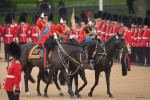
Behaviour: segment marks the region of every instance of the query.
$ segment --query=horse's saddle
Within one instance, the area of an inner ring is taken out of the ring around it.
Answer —
[[[36,45],[30,50],[28,58],[31,58],[29,59],[34,58],[44,58],[44,50],[40,45]],[[49,58],[51,57],[52,51],[50,51],[48,55],[48,59]]]

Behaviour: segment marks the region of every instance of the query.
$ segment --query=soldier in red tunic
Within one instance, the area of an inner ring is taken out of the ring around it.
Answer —
[[[62,6],[58,8],[58,13],[59,21],[60,23],[55,26],[56,31],[59,37],[59,41],[60,43],[64,43],[67,42],[68,38],[69,38],[69,34],[70,30],[69,26],[67,26],[68,19],[69,15],[68,9],[64,6]]]
[[[105,42],[108,41],[109,37],[109,31],[111,27],[110,18],[111,20],[111,15],[112,14],[108,13],[106,19],[106,26],[107,24],[105,37]]]
[[[137,36],[137,52],[138,60],[138,64],[139,66],[143,66],[144,64],[143,54],[142,47],[142,39],[144,31],[143,30],[143,18],[142,17],[138,17],[137,20],[138,29]]]
[[[97,30],[97,38],[100,39],[101,37],[101,29],[103,24],[102,20],[101,16],[102,18],[102,11],[98,11],[97,14],[98,18],[97,19],[99,24]]]
[[[107,26],[106,23],[107,12],[103,12],[102,15],[102,20],[103,24],[101,30],[101,38],[100,39],[104,41],[105,41],[106,29]]]
[[[22,67],[19,61],[19,59],[21,55],[21,49],[19,45],[17,43],[13,42],[10,44],[9,53],[9,58],[12,60],[9,66],[8,65],[8,70],[5,81],[4,86],[4,88],[7,92],[9,100],[19,100],[19,96],[21,89],[21,71]]]
[[[127,64],[127,69],[130,70],[130,62],[129,55],[131,54],[131,50],[132,40],[131,38],[132,32],[128,30],[131,28],[131,24],[129,18],[126,16],[124,16],[122,20],[123,20],[123,25],[125,30],[124,37],[124,38],[126,42],[126,44],[128,48],[127,60],[125,61],[127,61],[126,66]]]
[[[142,50],[144,54],[143,56],[145,57],[143,57],[144,63],[145,65],[143,66],[149,66],[149,57],[147,43],[148,45],[150,31],[148,29],[150,24],[150,20],[149,17],[145,17],[144,20],[144,28],[143,26],[144,32],[142,38],[142,49],[144,50]],[[145,64],[145,60],[146,58],[146,62]]]
[[[80,20],[81,26],[82,24],[81,30],[79,34],[79,42],[78,40],[79,43],[85,40],[86,38],[86,33],[83,29],[85,28],[87,23],[88,23],[88,17],[87,16],[83,11],[80,15]]]
[[[5,46],[4,44],[5,54],[5,61],[8,61],[8,51],[10,43],[14,41],[15,35],[14,30],[15,32],[14,27],[12,24],[12,15],[9,13],[8,13],[5,18],[5,21],[6,23],[3,28],[1,33],[0,37],[2,40],[0,41],[4,42]]]
[[[95,25],[96,32],[97,34],[97,29],[99,24],[98,19],[97,10],[95,13],[94,11],[94,15]]]

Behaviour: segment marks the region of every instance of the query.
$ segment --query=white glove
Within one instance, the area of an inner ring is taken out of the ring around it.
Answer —
[[[2,43],[4,40],[2,36],[1,39]]]
[[[69,39],[72,39],[74,37],[71,35],[70,34]]]
[[[61,18],[60,21],[60,23],[63,23],[63,18]]]
[[[128,50],[129,51],[132,49],[129,47]]]
[[[44,13],[42,13],[41,16],[41,18],[44,18]]]
[[[13,43],[15,40],[15,38],[13,38]]]
[[[75,35],[75,38],[79,38],[79,36],[77,35]]]
[[[36,37],[38,37],[38,34],[35,34]]]
[[[89,25],[92,25],[92,21],[89,21]]]
[[[16,42],[18,42],[18,38],[16,38]]]
[[[58,39],[57,35],[54,35],[54,39]]]
[[[27,39],[30,41],[28,42],[32,42],[31,38]]]

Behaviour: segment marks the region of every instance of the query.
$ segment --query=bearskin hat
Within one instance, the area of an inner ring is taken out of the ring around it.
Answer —
[[[107,14],[106,20],[110,20],[111,19],[111,15],[112,14],[108,13]]]
[[[24,12],[20,15],[24,15],[27,20],[28,14],[26,12]]]
[[[77,16],[75,16],[75,22],[79,24],[80,20],[81,19]]]
[[[32,17],[32,21],[35,26],[38,19],[39,18],[37,13],[35,13]]]
[[[38,8],[38,12],[39,10],[40,14],[44,13],[44,16],[49,16],[50,12],[50,5],[48,3],[44,2],[40,3],[40,4]]]
[[[145,17],[150,17],[150,10],[147,10],[145,14]]]
[[[134,22],[136,19],[136,17],[134,15],[131,20],[131,23],[134,24]]]
[[[137,17],[136,21],[137,19],[137,25],[143,25],[143,18],[141,17]]]
[[[18,60],[19,60],[19,59],[21,55],[21,48],[17,43],[13,42],[10,44],[9,50],[10,51],[8,51],[10,56],[12,56]]]
[[[63,19],[64,20],[68,21],[69,14],[68,9],[64,6],[60,6],[58,9],[57,13],[58,12],[59,21],[62,17]]]
[[[5,17],[5,23],[8,24],[12,24],[12,19],[13,21],[12,14],[11,13],[7,13]]]
[[[145,25],[149,26],[150,24],[150,18],[149,17],[145,17],[144,20],[144,25]]]
[[[49,22],[50,21],[53,21],[53,13],[50,13],[48,17]]]
[[[98,17],[97,12],[98,11],[94,12],[94,19],[97,19]]]
[[[101,18],[102,14],[102,11],[99,10],[97,13],[97,17],[100,18]]]
[[[123,26],[125,26],[129,28],[131,28],[131,25],[130,20],[127,16],[123,16],[122,20],[123,22]]]
[[[15,15],[14,11],[10,12],[12,13],[13,20],[15,20]]]
[[[122,23],[122,19],[123,15],[119,15],[119,22]]]
[[[118,14],[113,14],[113,21],[118,21]]]
[[[88,17],[87,16],[83,11],[80,15],[80,22],[85,22],[87,25],[88,21]]]
[[[19,19],[19,23],[24,22],[26,22],[26,17],[23,15],[21,15]]]
[[[104,20],[106,20],[107,14],[107,12],[102,12],[102,17],[100,17]]]
[[[128,16],[129,20],[131,21],[133,16],[129,15],[131,16]]]

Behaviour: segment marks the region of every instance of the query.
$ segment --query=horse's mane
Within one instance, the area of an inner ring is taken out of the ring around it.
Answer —
[[[112,36],[112,37],[108,39],[109,40],[105,42],[106,47],[109,43],[110,45],[110,41],[111,43],[112,41],[115,37],[117,35]]]
[[[83,45],[82,45],[75,40],[73,39],[68,39],[68,40],[65,44],[73,45],[76,46],[83,47]]]

